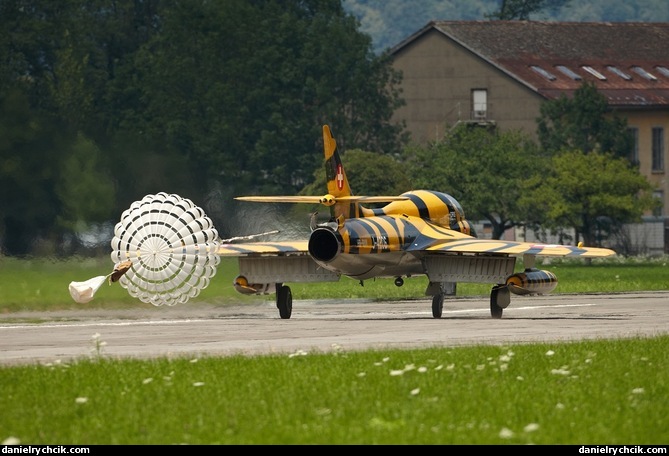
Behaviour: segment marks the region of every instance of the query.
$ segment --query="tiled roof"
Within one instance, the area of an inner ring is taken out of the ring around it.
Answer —
[[[571,94],[585,81],[593,82],[601,93],[605,95],[612,106],[669,106],[669,23],[654,23],[622,22],[618,23],[523,21],[433,21],[393,49],[394,53],[430,30],[437,30],[546,98],[554,98],[564,94]],[[646,77],[636,72],[635,67],[639,67],[651,75]],[[560,70],[557,66],[563,66],[572,72],[571,76]],[[593,69],[592,73],[586,70],[585,65]]]

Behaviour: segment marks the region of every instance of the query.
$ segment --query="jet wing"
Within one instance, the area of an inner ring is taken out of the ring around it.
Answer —
[[[433,252],[476,253],[496,253],[514,255],[526,255],[549,256],[561,257],[565,256],[594,257],[604,257],[615,255],[615,251],[606,248],[584,247],[565,245],[533,243],[499,240],[473,238],[469,239],[450,240],[438,241],[425,249],[426,251]]]
[[[259,242],[233,244],[231,243],[218,245],[217,253],[221,256],[229,256],[268,255],[295,255],[308,254],[308,240],[300,241]]]

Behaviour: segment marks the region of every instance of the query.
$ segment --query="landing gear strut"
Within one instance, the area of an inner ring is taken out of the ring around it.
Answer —
[[[278,283],[276,285],[276,304],[279,311],[279,314],[282,319],[290,319],[292,312],[292,293],[289,287]]]

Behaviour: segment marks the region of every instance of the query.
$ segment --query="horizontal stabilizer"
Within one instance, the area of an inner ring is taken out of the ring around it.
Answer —
[[[237,256],[235,257],[250,255],[306,255],[308,252],[308,241],[283,241],[260,243],[261,242],[230,244],[220,244],[217,250],[218,255],[223,256]]]
[[[336,203],[354,203],[358,202],[375,203],[380,203],[407,200],[410,198],[403,196],[355,196],[351,195],[347,196],[335,197],[332,195],[328,194],[321,196],[248,196],[236,197],[235,200],[254,202],[283,203],[301,203],[322,204],[330,206]]]
[[[237,197],[234,199],[242,201],[261,202],[289,203],[310,203],[315,204],[321,202],[322,197],[318,196],[245,196],[243,197]]]

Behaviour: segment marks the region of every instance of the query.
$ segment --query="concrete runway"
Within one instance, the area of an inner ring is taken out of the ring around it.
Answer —
[[[171,307],[116,311],[83,310],[46,313],[21,313],[2,315],[0,322],[0,364],[67,362],[96,355],[95,338],[103,344],[100,354],[110,358],[193,357],[241,354],[248,355],[275,353],[318,352],[390,348],[410,348],[534,342],[556,342],[588,339],[651,336],[669,333],[669,292],[531,296],[512,296],[511,303],[500,320],[490,318],[488,298],[446,298],[442,319],[432,319],[430,299],[376,303],[368,301],[294,300],[291,320],[281,320],[274,304],[266,302],[233,306],[212,306],[188,303]]]

